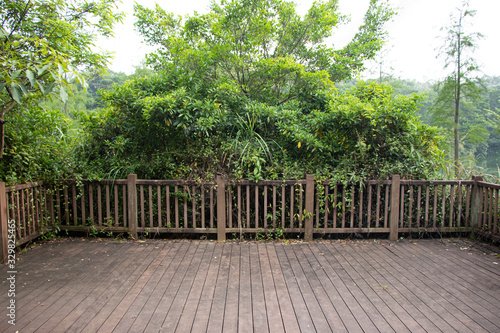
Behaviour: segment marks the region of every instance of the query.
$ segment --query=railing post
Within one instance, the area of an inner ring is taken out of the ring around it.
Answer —
[[[1,246],[0,251],[1,249],[1,258],[3,263],[7,263],[8,253],[8,223],[7,200],[5,183],[0,181],[0,234]]]
[[[127,177],[127,184],[128,206],[128,222],[132,238],[136,239],[138,238],[137,229],[137,191],[136,187],[137,175],[135,174],[129,174]]]
[[[306,176],[306,181],[305,204],[305,226],[304,241],[308,242],[313,240],[313,221],[314,199],[314,190],[315,186],[314,175],[308,174]]]
[[[471,199],[471,226],[478,229],[481,228],[482,218],[482,191],[477,182],[484,180],[482,176],[473,176],[474,186],[473,184]]]
[[[226,215],[225,192],[225,184],[224,180],[222,176],[218,175],[216,178],[217,190],[217,241],[226,241]]]
[[[399,217],[399,212],[400,206],[399,208],[400,196],[400,175],[393,175],[392,178],[391,185],[390,220],[390,231],[389,240],[394,241],[398,239]]]

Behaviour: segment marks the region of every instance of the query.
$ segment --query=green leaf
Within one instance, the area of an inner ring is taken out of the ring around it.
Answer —
[[[6,87],[6,83],[0,83],[0,92]]]
[[[28,69],[27,71],[26,69],[26,76],[30,82],[31,86],[34,88],[36,84],[34,73],[32,71]]]
[[[44,95],[47,95],[52,92],[53,89],[55,85],[55,82],[52,82],[48,84],[42,92]]]
[[[58,72],[60,76],[61,74],[61,77],[64,73],[64,69],[63,66],[59,63],[57,64],[58,68]]]
[[[38,76],[42,76],[44,73],[45,75],[45,73],[49,67],[51,67],[52,64],[50,63],[48,64],[47,64],[42,68],[40,69],[39,67],[38,72]]]
[[[68,100],[68,94],[66,90],[63,86],[60,86],[60,96],[62,101],[65,102]]]
[[[11,80],[15,80],[22,72],[22,70],[16,70],[11,76]]]
[[[24,94],[24,95],[28,95],[29,91],[28,93],[28,90],[24,84],[20,82],[19,84],[18,82],[18,85],[21,89]]]
[[[12,97],[17,103],[21,104],[22,95],[21,91],[18,86],[14,83],[11,84],[11,89]]]

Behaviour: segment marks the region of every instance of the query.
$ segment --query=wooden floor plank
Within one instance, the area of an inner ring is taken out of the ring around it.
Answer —
[[[286,332],[291,333],[300,332],[299,323],[298,325],[297,318],[290,297],[277,255],[275,244],[266,244],[267,252],[270,264],[271,271],[275,287],[281,314],[284,327]]]
[[[391,261],[384,262],[381,255],[371,256],[374,250],[370,247],[368,252],[363,252],[363,257],[367,268],[371,271],[372,275],[378,275],[377,281],[383,288],[387,290],[394,299],[428,332],[439,331],[453,331],[453,328],[430,308],[424,299],[415,294],[411,288],[401,276],[399,271],[391,266]],[[379,246],[374,243],[371,247]]]
[[[441,273],[447,277],[447,281],[461,285],[466,281],[469,281],[470,291],[469,295],[472,297],[477,296],[485,300],[492,305],[497,307],[500,302],[500,296],[490,294],[491,288],[500,288],[500,272],[488,269],[483,266],[479,268],[475,263],[480,260],[485,259],[483,255],[474,255],[473,258],[478,259],[473,261],[467,260],[457,260],[452,247],[447,247],[446,244],[434,244],[431,246],[422,246],[418,247],[425,253],[425,266],[428,267],[442,268]],[[498,259],[494,257],[483,263],[493,269],[495,268],[494,262]],[[442,260],[442,255],[444,251],[447,255],[448,260]],[[416,242],[408,245],[409,246],[420,244]],[[463,256],[462,257],[468,258],[472,255]],[[490,305],[482,303],[487,307]]]
[[[426,315],[429,319],[440,323],[438,327],[443,327],[447,330],[453,330],[461,332],[471,332],[471,330],[467,327],[443,305],[441,297],[433,293],[432,295],[426,292],[426,286],[415,280],[410,276],[406,274],[406,265],[403,266],[399,264],[395,255],[388,257],[389,253],[393,253],[388,244],[387,246],[381,248],[376,246],[372,247],[373,251],[368,253],[372,259],[376,260],[384,267],[389,268],[397,280],[402,282],[409,290],[411,294],[407,295],[412,298],[415,305],[420,309],[421,308],[425,310]]]
[[[214,256],[215,244],[211,243],[199,244],[205,247],[205,252],[191,289],[182,313],[175,331],[182,332],[190,332],[192,328],[194,320],[201,296],[205,282],[207,279],[209,270],[212,264],[212,260]]]
[[[211,307],[210,315],[206,332],[222,332],[224,317],[225,303],[229,277],[229,272],[231,255],[232,245],[230,244],[219,245],[223,248],[222,251],[219,270]]]
[[[371,332],[377,331],[376,327],[364,311],[338,274],[336,273],[343,269],[335,260],[332,260],[332,254],[325,248],[320,247],[319,243],[318,248],[319,252],[314,253],[316,259],[323,273],[317,269],[316,270],[321,282],[324,286],[325,290],[328,290],[329,296],[336,306],[344,321],[344,326],[351,332],[356,332],[360,331]],[[310,251],[310,248],[306,248],[305,251]],[[354,280],[350,283],[354,284]]]
[[[71,262],[65,263],[70,267],[61,266],[56,272],[67,270],[65,274],[59,273],[64,279],[58,279],[50,274],[46,277],[47,283],[50,287],[45,289],[42,293],[37,296],[39,302],[33,302],[31,306],[19,309],[21,314],[25,311],[29,312],[30,323],[25,322],[28,317],[24,317],[17,324],[18,328],[27,331],[34,331],[40,326],[44,327],[51,326],[64,318],[64,315],[67,314],[78,305],[85,296],[88,289],[93,289],[94,284],[100,282],[102,276],[106,276],[110,271],[107,270],[106,263],[110,261],[108,256],[114,257],[121,248],[115,246],[110,252],[105,243],[94,243],[94,249],[90,250],[78,260],[76,265]],[[119,270],[122,264],[122,259],[109,264],[111,269]]]
[[[410,332],[400,319],[395,315],[374,289],[376,285],[376,281],[371,279],[371,276],[367,275],[360,275],[356,270],[357,262],[352,257],[351,253],[362,244],[355,243],[345,246],[336,248],[337,250],[335,257],[340,264],[344,269],[349,278],[356,282],[356,288],[363,294],[362,298],[364,301],[365,307],[365,311],[376,324],[380,331],[385,332],[392,329],[395,332]],[[368,310],[375,309],[377,311],[368,312]],[[358,300],[361,305],[361,300]]]
[[[51,318],[44,326],[40,327],[40,331],[63,332],[80,332],[86,326],[84,321],[79,320],[81,316],[85,316],[85,312],[90,309],[89,315],[94,315],[92,307],[100,308],[104,305],[107,299],[111,298],[125,280],[124,276],[134,279],[146,279],[150,276],[144,273],[150,264],[155,258],[157,254],[152,245],[145,245],[145,250],[139,254],[144,257],[140,262],[133,260],[130,262],[123,262],[118,269],[110,268],[110,274],[106,275],[100,275],[101,281],[95,285],[94,289],[89,288],[90,293],[85,298],[80,295],[72,298],[71,302],[66,305],[65,309],[73,309],[64,317],[65,311],[61,311],[58,315]],[[73,304],[79,304],[73,308]],[[76,327],[70,327],[76,324]]]
[[[300,263],[305,278],[310,285],[310,290],[315,296],[322,311],[331,329],[337,332],[347,332],[346,328],[337,310],[336,305],[337,302],[331,300],[326,290],[318,277],[316,268],[321,268],[321,266],[309,249],[308,250],[309,245],[302,245],[300,246],[294,246],[290,248],[294,250],[293,251],[297,258],[297,262]],[[338,303],[343,303],[343,300],[338,300]],[[317,309],[311,309],[313,310],[317,311]],[[306,291],[309,290],[307,287]]]
[[[168,332],[173,332],[176,328],[181,316],[188,297],[193,285],[195,278],[203,259],[205,258],[206,247],[202,246],[196,245],[196,251],[193,256],[193,258],[189,264],[187,270],[182,278],[180,278],[181,282],[178,289],[172,299],[168,312],[165,310],[167,314],[161,326],[161,331]],[[135,330],[133,325],[131,331]],[[168,308],[165,304],[164,309]]]
[[[38,246],[22,255],[17,264],[17,326],[10,326],[4,316],[0,317],[0,332],[107,332],[343,332],[500,332],[500,265],[493,263],[498,258],[462,246],[471,243],[463,240],[423,241],[323,241],[286,243],[162,241],[120,242],[104,240],[63,239]],[[5,309],[9,301],[7,290],[7,270],[0,270],[0,307]]]
[[[239,246],[231,246],[232,249],[231,252],[228,283],[226,296],[222,332],[237,332],[238,328],[239,307],[238,306],[240,287],[240,260],[241,252]]]
[[[315,327],[307,306],[306,302],[302,294],[300,289],[290,262],[286,254],[284,249],[286,246],[281,244],[276,246],[276,252],[287,288],[289,292],[292,303],[299,326],[302,332],[314,331]]]
[[[110,328],[112,324],[116,325],[121,318],[118,312],[115,312],[115,316],[110,318],[110,315],[118,308],[124,308],[122,302],[128,304],[126,300],[131,299],[130,295],[134,295],[134,289],[137,291],[141,283],[136,284],[137,281],[130,278],[127,278],[125,282],[121,285],[119,289],[107,302],[103,307],[87,324],[83,329],[82,332],[88,333],[93,332],[97,332],[104,323],[107,322]],[[144,289],[148,290],[149,285],[153,284],[155,280],[159,280],[162,276],[177,252],[179,245],[176,243],[172,244],[168,244],[164,247],[168,250],[168,256],[155,264],[161,266],[155,271],[154,276],[150,278],[140,292],[144,292]],[[132,302],[133,300],[128,301]]]
[[[242,244],[240,247],[240,273],[239,277],[240,283],[239,299],[238,304],[238,332],[245,333],[254,332],[253,325],[252,302],[250,264],[250,244]]]
[[[127,291],[125,296],[116,307],[113,312],[109,315],[108,319],[104,322],[97,332],[103,332],[101,333],[117,331],[116,328],[122,320],[128,320],[129,316],[125,315],[128,311],[135,312],[137,308],[132,308],[132,306],[138,297],[140,295],[141,295],[145,286],[149,280],[142,279],[140,280],[136,280],[133,286]],[[178,264],[188,250],[189,246],[184,244],[180,244],[177,252],[171,251],[176,254],[173,260]],[[155,310],[154,302],[152,302],[151,311]],[[171,272],[174,272],[176,267],[174,263],[170,265],[174,267]],[[158,294],[153,294],[152,298],[157,295]],[[166,278],[163,275],[161,279]],[[170,273],[170,269],[168,272]]]
[[[192,328],[191,332],[206,332],[207,330],[208,324],[210,317],[215,290],[216,288],[218,275],[221,270],[222,256],[223,247],[219,244],[217,244],[214,250],[210,266],[201,295]]]
[[[16,293],[17,311],[20,313],[24,312],[31,313],[32,309],[41,304],[46,298],[51,296],[54,292],[52,288],[56,285],[60,288],[80,277],[75,270],[69,271],[64,274],[59,273],[64,271],[63,267],[67,261],[74,262],[78,262],[91,251],[94,245],[90,242],[77,243],[81,246],[72,246],[72,242],[59,242],[51,243],[45,250],[45,247],[33,249],[29,254],[31,259],[28,265],[29,267],[24,268],[22,255],[16,267],[18,280],[16,281],[18,285],[18,292]],[[7,318],[0,317],[0,325],[7,321]],[[105,253],[107,249],[102,249]],[[48,280],[53,283],[48,284]]]
[[[425,326],[422,322],[428,320],[423,316],[412,316],[412,312],[407,310],[408,305],[406,302],[402,307],[395,296],[393,298],[393,291],[388,289],[384,277],[371,267],[370,263],[365,260],[363,255],[366,250],[359,247],[353,247],[351,244],[352,251],[348,254],[342,253],[348,262],[352,263],[353,268],[364,280],[368,275],[373,282],[372,287],[373,290],[385,303],[393,312],[393,315],[398,317],[411,333],[431,331],[437,329],[433,324]],[[364,244],[362,246],[368,246],[370,245]]]
[[[284,328],[282,320],[282,314],[281,314],[273,278],[266,246],[265,244],[258,244],[257,247],[258,256],[261,268],[264,297],[266,306],[267,322],[270,333],[279,332],[284,332]]]
[[[145,331],[152,332],[158,332],[163,325],[171,309],[173,303],[188,272],[192,263],[194,269],[197,269],[201,258],[196,254],[202,255],[205,250],[191,244],[187,244],[188,248],[172,276],[167,279],[162,279],[160,283],[161,288],[155,291],[153,295],[154,300],[153,304],[148,304],[148,308],[155,309],[147,324]],[[149,310],[146,314],[147,319],[149,316]],[[120,332],[123,330],[118,330],[119,327],[115,331]],[[193,282],[188,280],[187,283]],[[163,285],[167,285],[166,289]]]
[[[450,311],[454,313],[463,313],[462,321],[467,320],[467,317],[475,322],[468,325],[471,330],[478,331],[481,327],[487,331],[500,331],[500,317],[498,313],[491,312],[490,308],[500,307],[500,302],[496,302],[492,303],[478,296],[465,286],[477,284],[477,281],[468,281],[464,279],[451,282],[450,277],[458,274],[458,270],[463,271],[465,267],[450,269],[444,269],[435,270],[428,266],[429,260],[426,251],[419,251],[423,254],[415,256],[415,251],[410,251],[412,248],[398,246],[393,248],[400,257],[402,262],[406,262],[411,268],[412,276],[418,279],[438,295],[447,300],[450,307]],[[438,262],[434,268],[439,268]],[[425,255],[426,261],[422,260]],[[419,250],[423,247],[418,246]]]

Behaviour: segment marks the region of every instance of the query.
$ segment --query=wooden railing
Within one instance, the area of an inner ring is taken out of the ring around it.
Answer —
[[[7,187],[0,182],[0,227],[3,253],[7,252],[8,237],[15,238],[16,247],[23,244],[54,228],[71,231],[100,232],[125,232],[137,239],[138,234],[165,233],[217,233],[217,240],[224,240],[228,233],[238,234],[255,233],[281,235],[287,233],[304,233],[304,240],[312,240],[314,234],[349,233],[388,233],[391,240],[397,240],[399,233],[454,232],[469,232],[474,230],[498,238],[499,230],[499,185],[484,182],[478,177],[469,181],[435,181],[401,180],[396,174],[391,180],[379,181],[369,181],[363,184],[332,184],[328,181],[315,181],[312,174],[301,180],[267,181],[254,182],[248,181],[229,182],[220,177],[214,182],[202,182],[175,180],[141,180],[130,174],[126,180],[79,181],[68,181],[56,186],[37,183]]]

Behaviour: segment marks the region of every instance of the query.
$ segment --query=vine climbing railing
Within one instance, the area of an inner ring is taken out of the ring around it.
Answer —
[[[79,181],[69,180],[57,185],[49,185],[42,182],[11,186],[0,183],[0,230],[3,257],[8,252],[8,248],[21,245],[49,231],[59,230],[114,233],[125,232],[136,238],[141,234],[187,233],[217,234],[217,240],[225,240],[227,234],[237,234],[257,233],[277,237],[289,233],[303,234],[305,240],[312,240],[314,234],[351,233],[363,234],[372,233],[388,234],[391,240],[397,240],[399,233],[469,232],[476,231],[497,239],[499,235],[499,185],[483,182],[480,176],[468,181],[436,181],[402,180],[396,175],[389,180],[379,181],[368,181],[362,184],[333,184],[328,181],[315,181],[312,174],[301,180],[265,181],[253,182],[244,180],[235,182],[224,180],[221,176],[211,182],[172,180],[141,180],[130,174],[126,180]]]

